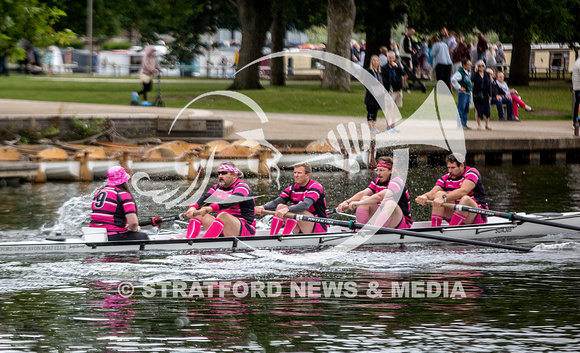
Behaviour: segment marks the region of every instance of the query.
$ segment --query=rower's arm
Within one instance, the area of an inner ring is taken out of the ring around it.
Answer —
[[[473,181],[469,180],[464,180],[464,181],[459,189],[454,190],[446,194],[447,201],[457,200],[462,198],[463,196],[468,195],[475,186],[475,182],[474,184]]]
[[[126,215],[127,223],[127,228],[129,231],[138,232],[140,231],[140,228],[138,219],[136,214],[134,213],[130,213]]]
[[[389,195],[393,196],[392,192],[387,189],[384,189],[379,192],[372,195],[364,200],[360,201],[351,201],[350,203],[354,202],[357,206],[371,204],[376,204],[381,201],[382,201],[386,194],[388,190],[389,191]]]
[[[296,213],[301,213],[308,210],[314,203],[314,199],[307,197],[302,201],[295,205],[291,206],[288,208],[289,212]]]
[[[438,191],[443,191],[443,190],[440,186],[436,185],[430,190],[430,191],[421,195],[416,198],[416,201],[418,204],[425,205],[427,200],[434,200],[435,197]]]
[[[267,210],[275,210],[278,205],[286,202],[286,201],[283,197],[279,196],[277,198],[263,205],[263,208]]]
[[[374,192],[369,188],[368,187],[360,191],[348,199],[344,201],[337,206],[337,211],[341,212],[347,208],[348,208],[349,203],[352,202],[361,200],[364,196],[371,196]]]

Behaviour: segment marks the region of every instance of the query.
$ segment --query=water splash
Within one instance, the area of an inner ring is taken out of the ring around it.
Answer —
[[[563,242],[565,243],[549,244],[543,244],[543,243],[536,246],[531,250],[535,252],[548,251],[567,251],[580,252],[580,243],[574,242]]]
[[[80,196],[71,198],[62,205],[57,212],[59,215],[58,219],[52,228],[52,233],[59,233],[62,235],[77,235],[81,234],[81,229],[83,226],[87,226],[90,220],[92,198],[97,189],[95,189],[94,192]]]

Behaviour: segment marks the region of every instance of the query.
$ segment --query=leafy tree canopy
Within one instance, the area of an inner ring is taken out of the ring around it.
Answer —
[[[61,17],[66,16],[65,12],[55,6],[51,6],[41,3],[37,0],[4,0],[0,2],[0,51],[9,53],[13,58],[20,59],[24,57],[24,50],[17,45],[19,41],[26,39],[36,46],[44,46],[56,43],[65,43],[72,34],[67,31],[56,31],[53,26]]]

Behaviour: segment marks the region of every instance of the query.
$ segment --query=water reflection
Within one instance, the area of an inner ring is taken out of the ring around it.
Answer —
[[[580,313],[574,310],[577,300],[578,262],[576,254],[562,253],[523,254],[458,247],[410,247],[404,252],[381,248],[362,248],[342,256],[331,263],[312,263],[312,253],[263,252],[258,256],[239,256],[235,253],[192,255],[132,255],[96,256],[74,259],[14,260],[0,262],[1,292],[0,342],[2,349],[39,350],[71,351],[76,350],[121,351],[228,351],[370,351],[384,349],[391,351],[503,351],[508,344],[512,351],[530,351],[542,346],[549,351],[575,352],[580,334]],[[393,289],[393,282],[424,283],[418,294],[427,294],[427,283],[461,283],[466,297],[454,298],[446,296],[397,296]],[[209,282],[214,295],[174,295],[172,291],[147,297],[145,284],[178,282],[186,283],[183,289],[187,294],[195,283]],[[226,283],[279,283],[281,290],[277,296],[236,295],[226,290],[223,296],[217,294]],[[292,284],[314,288],[313,293],[324,294],[324,283],[338,283],[354,282],[357,291],[329,291],[330,295],[291,295]],[[123,297],[117,291],[120,282],[132,282],[136,288],[133,296]],[[373,297],[367,292],[373,282],[382,295]]]

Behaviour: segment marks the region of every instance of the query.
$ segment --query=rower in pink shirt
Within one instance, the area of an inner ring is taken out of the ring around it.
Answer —
[[[311,178],[312,168],[309,163],[304,162],[294,166],[294,178],[295,184],[289,186],[274,200],[269,202],[262,206],[255,206],[255,214],[262,214],[264,210],[276,210],[276,213],[272,220],[270,235],[277,235],[284,225],[282,234],[303,233],[326,233],[328,225],[304,221],[297,221],[294,219],[288,219],[284,220],[284,215],[288,212],[324,218],[328,217],[326,209],[325,191],[322,185]]]
[[[243,173],[236,168],[232,163],[224,163],[218,167],[218,184],[213,185],[208,192],[195,203],[190,206],[185,215],[187,218],[191,218],[187,231],[187,238],[194,238],[198,236],[202,226],[206,229],[203,238],[213,238],[222,235],[227,237],[238,236],[254,236],[256,232],[255,228],[254,203],[252,191],[248,185],[241,180]],[[215,217],[209,213],[218,213]]]
[[[116,166],[109,169],[107,173],[108,179],[106,186],[97,192],[94,197],[91,205],[92,211],[90,227],[103,228],[107,228],[108,241],[135,240],[149,239],[146,233],[140,232],[140,228],[137,216],[137,207],[133,198],[129,190],[128,182],[131,177],[121,166]]]
[[[400,177],[393,175],[393,160],[391,157],[383,156],[378,158],[378,163],[376,168],[377,178],[372,181],[369,186],[338,205],[337,210],[340,212],[348,207],[350,210],[356,209],[356,219],[358,223],[366,224],[379,208],[382,204],[382,212],[378,215],[373,224],[377,226],[401,229],[410,228],[413,222],[410,207],[410,195],[403,181]]]
[[[487,223],[487,216],[463,211],[455,211],[451,209],[443,207],[442,204],[446,202],[458,204],[476,208],[487,209],[487,201],[485,192],[479,172],[477,169],[470,167],[465,164],[465,157],[459,154],[452,154],[447,157],[447,167],[448,173],[439,178],[432,190],[416,198],[416,202],[421,205],[426,205],[428,200],[432,200],[432,209],[431,222],[433,227],[440,227],[444,219],[448,221],[451,226],[466,224],[480,224]]]

